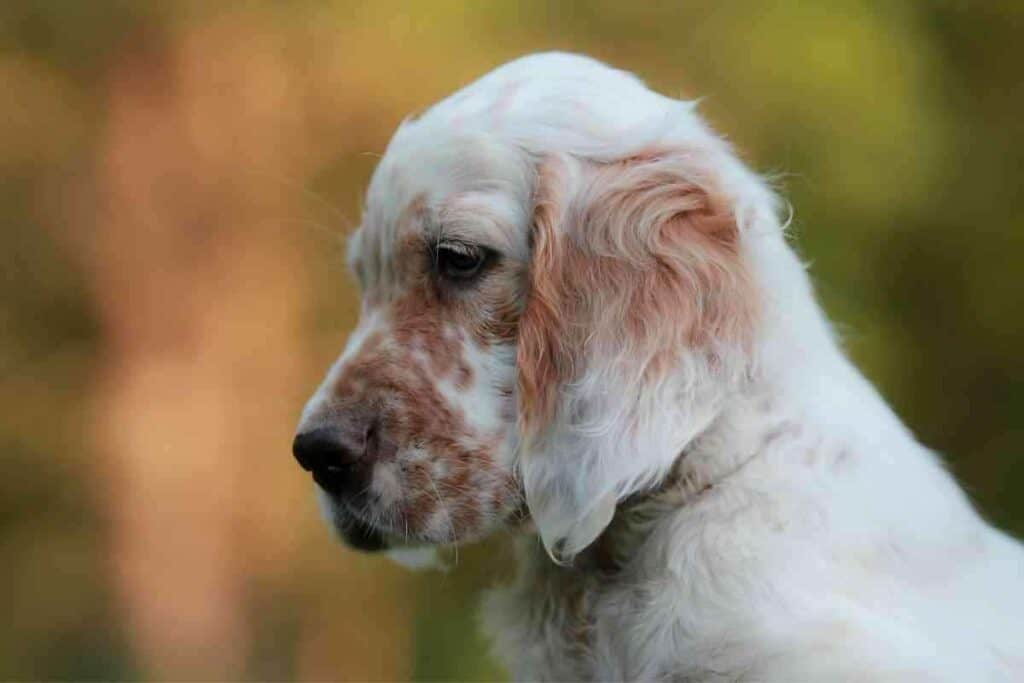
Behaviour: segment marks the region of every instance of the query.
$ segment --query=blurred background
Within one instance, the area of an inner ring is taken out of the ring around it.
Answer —
[[[633,71],[664,93],[703,100],[702,111],[757,168],[775,177],[793,206],[794,242],[812,266],[821,297],[856,360],[926,444],[942,451],[985,515],[1017,534],[1024,534],[1024,308],[1020,276],[1024,255],[1024,2],[1001,2],[545,2],[91,2],[9,0],[0,4],[0,582],[0,679],[204,679],[480,680],[501,678],[474,626],[477,593],[509,572],[510,556],[501,542],[465,549],[447,574],[414,574],[338,547],[318,519],[308,479],[291,460],[290,441],[301,405],[341,347],[357,310],[355,289],[342,267],[342,241],[359,216],[359,195],[397,122],[508,59],[536,49],[584,51]]]

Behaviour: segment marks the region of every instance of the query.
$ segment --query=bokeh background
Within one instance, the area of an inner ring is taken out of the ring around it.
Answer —
[[[288,447],[301,404],[342,345],[357,310],[355,289],[342,267],[341,243],[358,218],[361,190],[397,122],[507,59],[541,48],[583,51],[639,73],[657,89],[686,98],[703,97],[702,111],[756,167],[775,177],[793,206],[793,240],[812,265],[821,298],[858,363],[926,443],[942,451],[985,515],[1017,534],[1024,533],[1024,299],[1020,278],[1024,252],[1024,2],[1001,2],[548,2],[142,2],[9,0],[0,4],[0,617],[0,679],[499,679],[473,624],[478,591],[509,573],[510,557],[502,541],[462,550],[449,573],[420,575],[341,549],[318,521],[309,482],[292,462]]]

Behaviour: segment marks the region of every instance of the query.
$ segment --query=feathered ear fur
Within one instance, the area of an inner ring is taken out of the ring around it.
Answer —
[[[740,256],[740,235],[729,204],[714,194],[714,178],[702,175],[695,160],[680,152],[639,156],[615,163],[592,163],[565,156],[545,160],[539,169],[532,228],[532,258],[528,299],[521,321],[517,354],[519,418],[523,440],[520,467],[529,507],[548,551],[557,562],[567,560],[590,544],[608,526],[619,499],[653,484],[665,474],[688,441],[708,426],[730,384],[742,374],[755,311],[754,299]]]

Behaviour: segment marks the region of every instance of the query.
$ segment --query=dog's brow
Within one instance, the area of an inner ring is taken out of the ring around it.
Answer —
[[[519,233],[525,231],[518,223],[517,217],[505,215],[511,212],[503,208],[499,199],[488,200],[482,197],[472,197],[448,203],[439,214],[436,228],[440,237],[484,246],[502,254],[515,255],[519,250],[516,246],[517,238],[523,239]]]

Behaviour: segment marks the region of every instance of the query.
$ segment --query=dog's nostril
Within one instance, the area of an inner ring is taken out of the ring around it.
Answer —
[[[293,441],[293,454],[302,468],[308,471],[329,470],[338,470],[359,460],[363,454],[362,450],[347,442],[335,431],[327,428],[321,428],[298,434]]]

